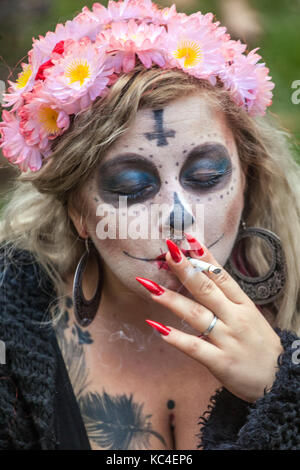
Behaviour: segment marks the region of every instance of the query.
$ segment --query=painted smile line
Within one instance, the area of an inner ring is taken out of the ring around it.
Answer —
[[[160,268],[165,267],[163,266],[164,264],[166,265],[165,259],[166,253],[163,253],[156,258],[152,259],[144,258],[137,257],[132,255],[125,251],[123,251],[124,254],[130,258],[146,262],[157,262],[161,264]],[[208,249],[210,249],[214,246],[223,238],[225,234],[223,233],[215,242],[208,246]],[[189,256],[191,252],[191,250],[187,250],[183,249],[181,250],[185,256]]]

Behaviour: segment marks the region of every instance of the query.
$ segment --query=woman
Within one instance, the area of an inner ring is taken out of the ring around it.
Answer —
[[[2,215],[1,230],[2,249],[1,262],[2,283],[1,338],[6,344],[6,365],[1,366],[1,448],[84,449],[299,449],[299,364],[296,347],[299,328],[299,170],[288,149],[285,136],[260,115],[271,102],[272,83],[254,51],[245,57],[245,46],[230,39],[210,15],[182,16],[173,8],[160,11],[153,3],[134,1],[111,3],[107,9],[96,3],[92,12],[86,9],[72,21],[34,42],[29,63],[4,99],[14,109],[3,113],[2,148],[4,155],[22,170]]]

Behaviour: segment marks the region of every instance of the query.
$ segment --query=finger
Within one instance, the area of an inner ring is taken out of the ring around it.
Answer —
[[[217,364],[222,358],[222,354],[221,350],[214,345],[204,340],[193,335],[188,334],[169,326],[166,327],[172,331],[166,336],[162,335],[163,340],[167,342],[192,358],[201,363],[209,369],[214,370]]]
[[[211,323],[214,317],[214,314],[204,306],[180,294],[168,289],[163,288],[164,292],[158,296],[153,294],[151,296],[155,301],[169,309],[176,315],[188,323],[193,328],[201,334],[207,330]],[[219,318],[215,326],[209,334],[209,340],[217,346],[222,346],[224,341],[222,341],[226,335],[227,328]]]
[[[173,242],[167,241],[170,250],[175,250],[176,247],[178,255],[180,255],[180,261],[175,262],[172,258],[170,251],[166,255],[166,261],[171,271],[173,272],[192,295],[194,299],[218,316],[224,323],[228,323],[232,315],[232,303],[211,279],[207,276],[195,269],[183,254]]]
[[[237,304],[243,304],[249,302],[249,298],[248,297],[238,284],[223,267],[218,262],[209,250],[205,245],[199,243],[196,239],[186,233],[185,235],[192,251],[190,256],[196,259],[199,259],[222,269],[221,273],[216,276],[212,273],[208,272],[205,272],[205,275],[211,279],[222,291],[228,299]],[[200,256],[201,252],[203,254]]]

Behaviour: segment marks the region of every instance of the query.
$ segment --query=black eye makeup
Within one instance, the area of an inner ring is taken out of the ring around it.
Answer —
[[[221,189],[229,183],[232,173],[232,164],[230,156],[227,149],[222,144],[216,143],[206,143],[206,144],[195,147],[189,154],[180,172],[180,183],[186,190],[195,191],[208,191]]]
[[[157,168],[152,162],[138,155],[132,154],[125,154],[117,157],[113,160],[105,163],[99,167],[98,180],[98,186],[99,194],[105,203],[109,203],[117,207],[120,196],[127,197],[128,206],[135,203],[141,203],[149,198],[153,198],[160,190],[161,184]]]

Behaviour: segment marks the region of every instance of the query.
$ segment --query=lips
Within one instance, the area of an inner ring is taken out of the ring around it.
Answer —
[[[164,253],[160,255],[156,258],[156,261],[166,261],[166,254],[168,253]],[[181,249],[181,251],[185,256],[190,257],[191,250],[189,250]]]
[[[169,271],[170,269],[166,261],[166,254],[168,253],[164,253],[160,255],[155,260],[157,264],[159,269],[161,269]],[[185,256],[189,257],[191,252],[191,250],[189,250],[181,249],[181,251]]]

